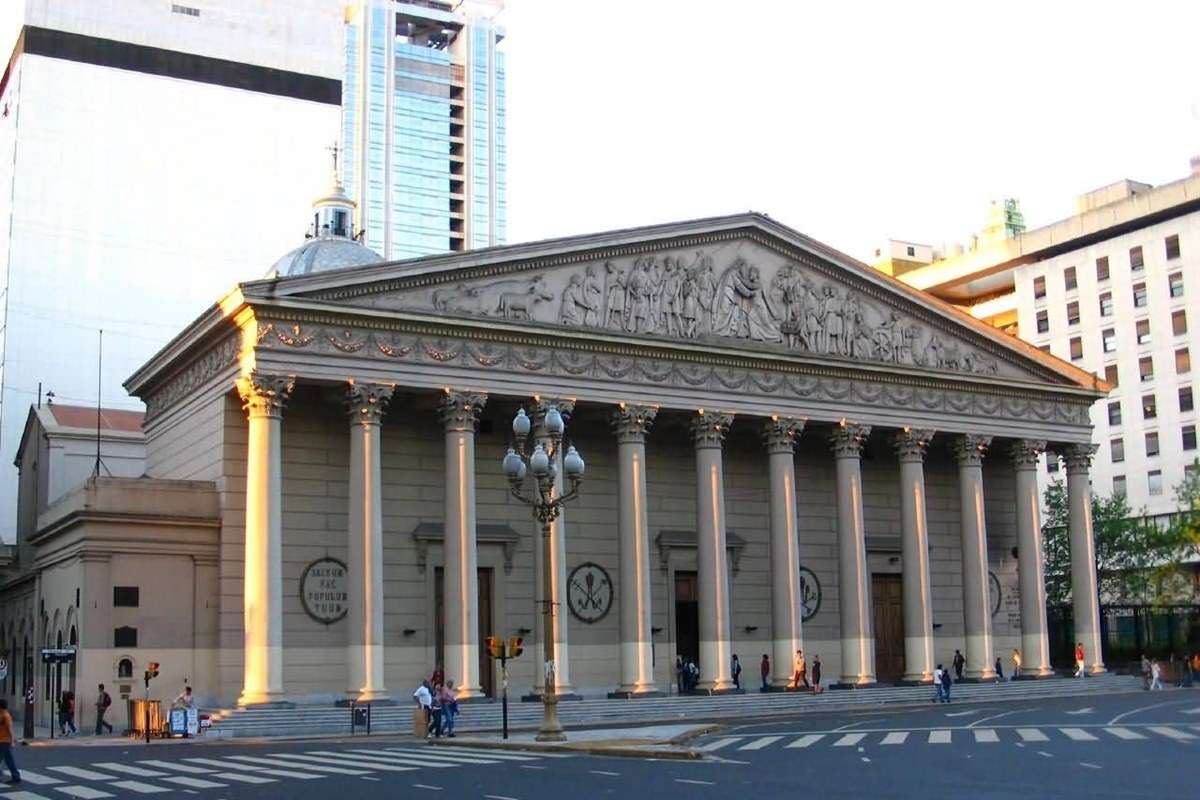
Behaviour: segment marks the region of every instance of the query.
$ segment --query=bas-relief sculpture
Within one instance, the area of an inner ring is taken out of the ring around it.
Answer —
[[[589,263],[579,267],[556,268],[513,279],[439,286],[415,297],[418,308],[423,302],[439,313],[539,322],[633,334],[689,339],[718,337],[756,342],[800,352],[974,374],[995,375],[1000,371],[997,361],[935,332],[899,311],[765,251],[733,252],[718,263],[718,256],[699,250],[688,253],[671,252]],[[758,263],[769,259],[775,263],[765,268]]]

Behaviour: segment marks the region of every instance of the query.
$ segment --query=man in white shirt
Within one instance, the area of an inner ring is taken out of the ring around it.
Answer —
[[[935,689],[935,694],[931,701],[936,703],[944,700],[944,692],[942,678],[943,670],[941,665],[939,663],[933,674],[933,682]]]
[[[413,694],[414,700],[424,713],[426,729],[426,739],[429,735],[429,728],[432,700],[432,696],[428,681],[423,681],[422,683]]]

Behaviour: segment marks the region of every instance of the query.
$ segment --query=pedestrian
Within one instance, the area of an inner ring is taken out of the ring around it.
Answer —
[[[737,654],[733,654],[731,661],[731,671],[735,690],[741,690],[740,677],[742,668]]]
[[[1141,655],[1141,670],[1143,686],[1143,690],[1149,690],[1151,685],[1152,666],[1150,661],[1144,653]]]
[[[424,726],[426,739],[428,737],[431,724],[431,711],[432,697],[428,680],[422,682],[414,692],[413,697],[416,704],[422,711],[424,716]]]
[[[931,702],[937,703],[943,701],[944,697],[944,691],[942,681],[944,671],[942,665],[938,664],[933,674],[933,683],[935,690],[934,696],[931,698]]]
[[[1182,685],[1186,688],[1192,688],[1194,679],[1193,659],[1185,655],[1181,668],[1183,679]]]
[[[98,684],[98,696],[95,704],[96,710],[96,718],[95,735],[99,736],[103,734],[106,728],[108,733],[113,733],[113,726],[105,721],[105,715],[112,702],[108,693],[106,692],[104,684]]]
[[[953,660],[953,666],[955,674],[955,681],[960,683],[963,679],[963,671],[965,664],[965,659],[959,650],[956,648]]]
[[[821,662],[819,654],[814,656],[812,668],[812,690],[814,694],[819,694],[822,690],[820,683],[821,681]]]
[[[444,686],[440,684],[432,686],[430,712],[431,719],[430,726],[434,738],[441,738],[443,731],[443,715],[444,717],[443,694]]]
[[[184,690],[178,695],[174,699],[172,703],[172,708],[190,709],[195,708],[195,702],[192,687],[186,685]]]
[[[798,691],[802,681],[805,689],[811,691],[811,687],[807,675],[807,664],[802,650],[797,650],[794,657],[794,669],[791,689]]]
[[[1022,665],[1022,657],[1019,649],[1014,648],[1011,656],[1013,667],[1011,679],[1019,679]]]
[[[685,669],[683,659],[681,655],[677,655],[676,662],[677,688],[678,694],[683,694],[685,691]]]
[[[948,703],[950,702],[951,687],[951,681],[949,672],[943,670],[942,679],[942,684],[944,691],[944,695],[943,702]]]
[[[68,727],[71,733],[77,733],[73,720],[73,705],[69,691],[63,691],[60,696],[58,707],[58,723],[60,730],[60,735],[64,737],[69,737]]]
[[[442,663],[437,663],[433,671],[429,680],[431,687],[438,687],[444,684],[444,669]]]
[[[1151,668],[1152,680],[1150,690],[1163,690],[1164,688],[1161,682],[1162,670],[1161,660],[1155,659],[1152,663]]]
[[[1077,642],[1075,649],[1074,656],[1077,669],[1074,676],[1082,679],[1085,675],[1085,651],[1081,642]]]
[[[442,723],[442,732],[449,738],[455,738],[453,731],[455,719],[458,713],[458,704],[452,680],[448,680],[441,689]]]
[[[1002,668],[1002,661],[1000,656],[996,656],[994,666],[997,678],[997,681],[1004,681],[1004,676]]]
[[[763,654],[760,664],[761,684],[760,692],[767,692],[769,689],[768,681],[770,673],[770,661],[767,654]]]
[[[13,729],[13,721],[8,709],[7,701],[0,697],[0,755],[11,776],[7,782],[11,785],[19,785],[21,781],[20,773],[16,765],[13,753],[14,738]]]
[[[688,693],[694,693],[698,684],[700,671],[694,659],[689,659],[687,666],[688,676],[687,684],[688,686]]]

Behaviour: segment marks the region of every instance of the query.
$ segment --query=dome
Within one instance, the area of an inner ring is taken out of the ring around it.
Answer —
[[[378,263],[384,260],[371,249],[356,241],[346,238],[324,236],[310,239],[299,247],[289,252],[279,259],[272,268],[271,273],[283,277],[305,275]]]

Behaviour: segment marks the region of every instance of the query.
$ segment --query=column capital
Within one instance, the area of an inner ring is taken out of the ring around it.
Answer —
[[[915,429],[907,427],[896,432],[893,438],[893,445],[901,463],[923,463],[926,450],[935,433],[933,429]]]
[[[953,437],[951,441],[951,448],[960,467],[965,466],[981,466],[983,457],[992,442],[992,437],[974,434],[964,434]]]
[[[610,423],[619,443],[639,443],[644,442],[646,434],[652,426],[658,410],[657,406],[621,403],[612,413]]]
[[[439,404],[439,417],[443,424],[445,431],[474,431],[478,420],[478,414],[486,404],[488,396],[484,393],[459,391],[448,389],[444,392]]]
[[[852,458],[856,459],[861,457],[862,449],[871,431],[870,426],[842,421],[838,426],[834,428],[829,437],[829,442],[836,458]]]
[[[1063,457],[1068,475],[1072,473],[1081,473],[1086,474],[1090,469],[1092,459],[1098,448],[1095,444],[1089,443],[1085,444],[1073,444],[1067,445],[1060,450]]]
[[[344,402],[348,415],[351,424],[379,424],[394,391],[394,386],[381,384],[367,383],[358,383],[351,381],[347,387]]]
[[[776,415],[765,421],[762,433],[762,437],[768,453],[793,453],[796,439],[804,429],[806,420],[802,418],[781,416]]]
[[[733,415],[719,412],[707,412],[700,410],[692,417],[691,428],[695,449],[719,449],[733,422]]]
[[[1037,468],[1039,458],[1046,450],[1046,440],[1019,439],[1012,442],[1009,447],[1009,454],[1016,470],[1031,470]]]
[[[268,375],[253,371],[249,374],[238,378],[235,383],[245,411],[251,416],[279,417],[295,386],[295,375]]]

